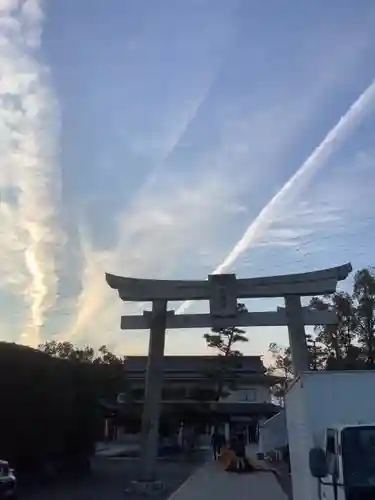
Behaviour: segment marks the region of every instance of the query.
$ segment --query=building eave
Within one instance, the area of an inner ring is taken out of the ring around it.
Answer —
[[[283,378],[277,376],[253,373],[240,373],[232,376],[228,375],[224,379],[229,382],[233,381],[237,381],[241,384],[250,383],[256,383],[261,385],[272,386],[280,382]],[[190,373],[166,372],[163,377],[165,381],[172,381],[177,383],[190,382],[197,382],[197,381],[210,383],[210,378],[198,373]],[[144,382],[145,378],[145,373],[141,371],[127,374],[127,380],[132,381]]]

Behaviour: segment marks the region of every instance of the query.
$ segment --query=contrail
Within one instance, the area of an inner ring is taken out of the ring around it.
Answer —
[[[341,143],[346,139],[359,124],[367,113],[374,107],[375,101],[375,79],[372,82],[351,106],[338,122],[328,133],[322,142],[318,145],[304,162],[261,211],[256,218],[248,227],[242,237],[236,244],[221,264],[219,264],[213,272],[213,274],[220,274],[235,262],[271,224],[292,190],[300,189],[312,174],[316,174],[317,170],[322,167],[335,149]],[[184,301],[175,313],[180,314],[190,307],[193,301]]]
[[[47,71],[37,60],[40,44],[43,15],[40,0],[0,0],[0,130],[1,172],[0,187],[4,192],[13,195],[2,201],[0,208],[0,217],[7,213],[12,213],[12,225],[11,230],[17,243],[17,250],[23,257],[22,273],[23,283],[27,282],[27,286],[19,290],[29,309],[29,316],[20,339],[24,343],[36,346],[41,340],[40,333],[48,311],[55,301],[57,293],[57,277],[55,253],[60,239],[57,229],[56,204],[59,198],[59,183],[56,177],[56,139],[58,135],[57,106],[49,86]],[[10,260],[16,258],[16,249],[9,244],[6,257]]]

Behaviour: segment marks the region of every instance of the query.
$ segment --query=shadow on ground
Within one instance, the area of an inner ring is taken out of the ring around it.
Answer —
[[[122,458],[94,457],[90,474],[80,478],[72,477],[61,479],[56,479],[53,483],[38,487],[29,487],[23,486],[20,496],[25,500],[80,500],[121,500],[125,498],[129,500],[140,500],[140,496],[133,493],[126,495],[125,490],[137,476],[139,463],[137,459]],[[200,457],[196,456],[194,461],[174,460],[159,460],[157,467],[157,478],[164,483],[165,489],[153,497],[159,500],[163,500],[169,497],[201,464],[205,457],[202,453]]]

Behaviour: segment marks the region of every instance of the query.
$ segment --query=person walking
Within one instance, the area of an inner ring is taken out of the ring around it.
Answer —
[[[211,445],[213,453],[213,456],[214,460],[217,460],[221,452],[222,448],[224,444],[224,436],[219,432],[215,429],[211,437]]]

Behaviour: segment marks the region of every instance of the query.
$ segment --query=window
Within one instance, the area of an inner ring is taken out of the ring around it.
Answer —
[[[131,398],[136,401],[143,400],[144,396],[144,389],[142,388],[138,388],[140,389],[133,389],[131,392]]]
[[[337,432],[332,429],[327,429],[326,438],[326,454],[328,470],[329,474],[333,476],[333,477],[337,477],[338,471],[338,463],[336,454]]]
[[[247,390],[243,390],[239,391],[239,396],[240,401],[247,402],[252,402],[256,401],[256,393],[255,389],[245,389]]]
[[[329,429],[327,430],[326,441],[326,451],[327,455],[330,454],[335,454],[335,431],[331,429]]]
[[[187,392],[185,388],[168,388],[162,390],[162,399],[166,401],[175,401],[182,400],[186,399],[187,395]]]
[[[366,483],[368,477],[374,477],[375,471],[375,426],[359,426],[357,427],[348,427],[343,430],[341,436],[342,447],[343,467],[344,481],[354,485],[359,479]]]
[[[199,388],[193,388],[188,391],[187,392],[187,398],[192,400],[203,401],[214,401],[216,396],[216,391],[212,389],[206,388],[201,388],[197,387]]]

